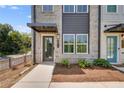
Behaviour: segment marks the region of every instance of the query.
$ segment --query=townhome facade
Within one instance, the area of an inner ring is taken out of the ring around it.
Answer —
[[[101,6],[101,12],[100,14],[101,18],[100,27],[101,31],[100,29],[101,35],[100,33],[101,40],[100,44],[101,48],[100,52],[101,58],[107,59],[110,63],[115,64],[119,64],[124,63],[124,6],[122,5],[103,5],[105,6]]]
[[[100,56],[99,50],[99,44],[98,44],[100,40],[99,38],[99,34],[100,34],[98,30],[99,22],[99,6],[95,5],[48,5],[34,5],[36,6],[32,6],[32,23],[28,23],[27,25],[32,28],[33,36],[33,45],[32,49],[33,53],[33,59],[35,63],[50,62],[60,62],[63,58],[67,58],[69,59],[71,63],[76,63],[78,59],[94,60]]]
[[[69,59],[71,63],[76,63],[78,59],[94,60],[95,59],[99,58],[103,58],[107,60],[112,64],[120,64],[124,62],[124,19],[124,6],[122,5],[70,5],[36,5],[32,6],[32,23],[28,23],[28,27],[32,28],[33,36],[33,45],[32,49],[33,53],[33,59],[35,63],[50,62],[59,62],[63,59],[65,58]]]

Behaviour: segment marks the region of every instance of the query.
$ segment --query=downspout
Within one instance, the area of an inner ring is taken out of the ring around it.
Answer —
[[[33,60],[33,65],[37,64],[36,63],[36,53],[35,55],[36,51],[35,52],[36,48],[36,32],[33,30],[32,29],[33,33],[33,56],[32,54]],[[37,6],[33,5],[32,8],[32,23],[36,23],[36,16],[35,7]]]
[[[101,46],[101,6],[99,4],[98,11],[98,58],[100,58],[101,50],[100,52]]]

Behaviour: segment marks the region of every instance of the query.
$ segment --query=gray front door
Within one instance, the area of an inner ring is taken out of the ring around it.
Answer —
[[[54,46],[53,42],[54,44],[53,40],[53,36],[44,36],[43,39],[43,61],[53,61],[54,53],[54,47],[53,44]]]

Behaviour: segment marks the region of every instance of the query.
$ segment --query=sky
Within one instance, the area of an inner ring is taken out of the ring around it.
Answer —
[[[20,31],[21,32],[30,33],[31,31],[31,30],[28,26],[27,28],[27,23],[30,23],[31,21],[31,6],[27,5],[0,5],[0,23],[5,24],[3,23],[7,23],[13,26],[14,29]]]

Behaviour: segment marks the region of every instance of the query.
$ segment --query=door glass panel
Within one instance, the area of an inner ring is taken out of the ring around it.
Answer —
[[[108,38],[107,43],[107,58],[113,58],[114,54],[114,43],[113,38]]]
[[[53,59],[53,38],[51,37],[45,37],[44,40],[44,60],[47,61],[52,61]]]
[[[111,40],[111,57],[109,58],[113,58],[114,52],[114,42],[112,37]]]
[[[108,36],[107,39],[107,58],[109,62],[117,62],[117,37],[115,36]]]
[[[107,42],[107,58],[110,58],[110,48],[111,50],[110,43],[110,39],[108,37]]]

